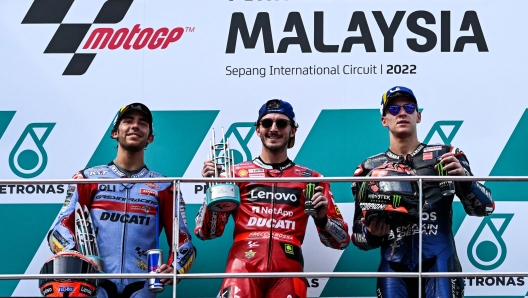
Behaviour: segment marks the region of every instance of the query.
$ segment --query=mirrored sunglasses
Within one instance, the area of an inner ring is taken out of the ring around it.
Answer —
[[[416,109],[417,108],[415,104],[411,103],[407,103],[402,106],[396,105],[390,105],[387,110],[388,110],[389,113],[395,116],[398,115],[402,107],[407,114],[413,114]]]

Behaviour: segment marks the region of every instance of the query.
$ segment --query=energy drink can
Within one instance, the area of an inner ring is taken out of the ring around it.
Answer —
[[[455,193],[455,185],[453,181],[441,181],[439,184],[440,191],[443,196],[447,196],[452,195]],[[437,166],[438,176],[447,176],[448,174],[443,165],[441,162],[441,157],[436,160],[438,161]]]
[[[305,195],[305,207],[304,209],[306,214],[314,216],[317,214],[317,210],[314,207],[312,201],[312,197],[314,196],[315,192],[315,187],[318,186],[314,183],[308,183],[306,184]]]
[[[156,270],[163,264],[163,255],[162,250],[158,249],[151,249],[147,251],[147,257],[148,267],[149,273],[153,274],[157,274]],[[149,278],[148,280],[150,292],[155,293],[159,293],[163,291],[165,286],[161,283],[159,278]]]

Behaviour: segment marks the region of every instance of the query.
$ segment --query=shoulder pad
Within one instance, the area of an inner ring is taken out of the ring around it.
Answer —
[[[295,163],[294,169],[300,171],[300,176],[305,177],[311,177],[316,176],[319,174],[313,170],[303,166],[296,164]]]
[[[360,166],[365,170],[369,171],[376,167],[385,163],[389,160],[389,157],[384,153],[380,153],[367,158],[367,159],[362,162]]]

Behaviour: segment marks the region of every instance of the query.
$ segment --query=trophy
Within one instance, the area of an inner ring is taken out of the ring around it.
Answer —
[[[89,211],[86,206],[81,207],[81,206],[77,201],[75,209],[75,231],[79,252],[84,255],[91,260],[97,265],[99,272],[104,273],[104,264],[103,260],[99,257],[99,253],[96,236],[95,230]]]
[[[453,181],[441,181],[439,184],[440,191],[443,196],[453,195],[455,192],[455,185]],[[437,166],[438,176],[448,176],[448,172],[444,170],[444,166],[441,162],[441,158],[440,157],[436,160],[438,161]]]
[[[240,204],[240,191],[238,186],[233,183],[216,183],[210,182],[206,192],[206,203],[209,210],[219,212],[230,212],[236,209]],[[212,140],[210,140],[210,152],[208,156],[208,160],[213,160],[215,171],[214,178],[222,177],[229,178],[234,178],[233,160],[232,153],[229,149],[228,141],[226,141],[223,129],[222,130],[222,140],[218,143],[215,142],[215,133],[213,128],[212,131]],[[222,170],[218,170],[220,166]]]

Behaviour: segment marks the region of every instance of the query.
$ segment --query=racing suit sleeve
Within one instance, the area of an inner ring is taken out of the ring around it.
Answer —
[[[78,202],[82,206],[86,205],[90,208],[93,188],[97,189],[97,185],[87,184],[69,184],[67,187],[66,197],[64,203],[47,236],[48,244],[52,252],[55,253],[66,250],[78,250],[75,235],[75,207]],[[85,179],[83,172],[82,170],[71,177],[74,179]]]
[[[354,181],[352,184],[352,193],[354,198],[355,204],[354,219],[352,231],[352,241],[355,246],[362,250],[369,250],[377,248],[381,246],[386,237],[387,236],[379,236],[371,234],[361,220],[364,216],[361,208],[358,195],[362,181]],[[359,177],[368,175],[369,170],[364,169],[363,164],[360,164],[356,169],[354,173],[354,177]]]
[[[455,193],[460,200],[467,214],[471,216],[486,216],[491,214],[494,210],[495,204],[492,198],[490,189],[486,187],[478,181],[457,181],[455,184]],[[459,160],[466,173],[466,176],[473,176],[467,158],[462,151],[455,147],[452,147],[451,150]]]
[[[179,274],[187,273],[190,269],[196,257],[196,249],[192,243],[192,236],[188,229],[185,210],[186,210],[186,206],[181,194],[178,190],[176,197],[179,201],[179,210],[176,210],[177,206],[174,202],[173,195],[173,186],[169,189],[159,193],[160,205],[160,229],[157,234],[161,233],[161,228],[164,228],[170,250],[167,264],[175,267]],[[177,215],[179,222],[178,248],[176,253],[177,257],[176,261],[174,261],[173,247],[173,212]]]
[[[320,240],[325,246],[337,249],[344,249],[350,244],[350,236],[348,232],[348,225],[344,220],[337,205],[335,204],[333,195],[330,189],[330,184],[326,182],[323,182],[318,185],[323,187],[325,197],[328,198],[328,205],[326,213],[326,217],[321,220],[317,220],[314,218]]]
[[[205,200],[200,208],[197,215],[195,219],[196,224],[194,232],[197,237],[202,240],[208,240],[216,238],[222,236],[228,221],[230,213],[228,212],[218,212],[212,211],[208,209]]]

